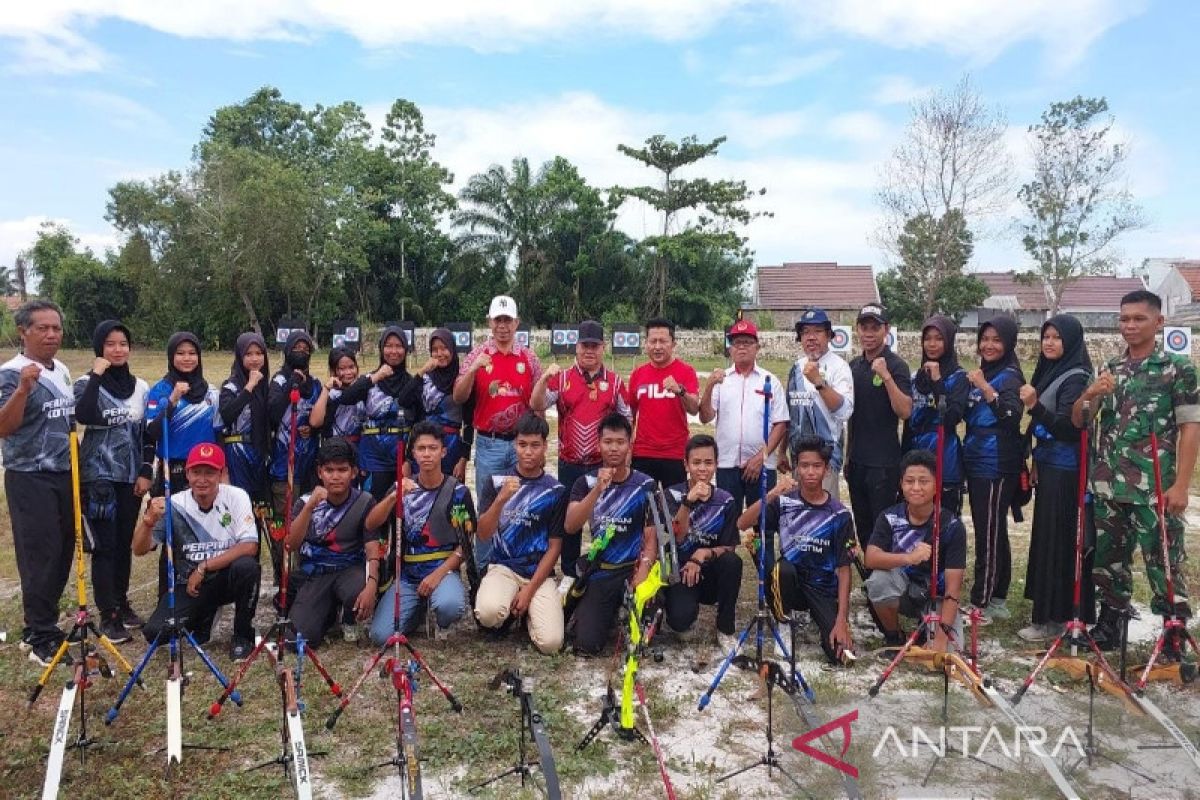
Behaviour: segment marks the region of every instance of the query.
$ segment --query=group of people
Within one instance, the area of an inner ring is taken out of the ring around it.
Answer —
[[[184,331],[170,337],[164,377],[152,386],[130,373],[131,331],[117,320],[96,327],[93,369],[74,383],[56,355],[62,339],[62,313],[49,301],[30,301],[15,314],[23,352],[0,367],[0,434],[25,618],[22,641],[36,661],[47,663],[61,640],[57,604],[69,573],[74,528],[68,433],[81,424],[80,481],[101,631],[116,642],[140,625],[149,641],[161,635],[168,610],[162,600],[144,624],[129,604],[130,555],[154,552],[170,532],[174,546],[177,615],[203,642],[220,605],[235,606],[230,658],[243,660],[251,649],[260,575],[259,547],[268,544],[277,585],[285,551],[296,554],[290,596],[275,596],[312,647],[334,627],[364,625],[377,643],[431,619],[442,630],[470,612],[481,627],[502,631],[523,620],[538,651],[599,654],[609,642],[626,591],[649,576],[664,535],[676,540],[680,579],[665,590],[665,623],[677,632],[694,626],[701,603],[715,605],[717,641],[731,648],[743,571],[740,533],[764,521],[769,595],[774,614],[810,613],[828,661],[838,664],[854,644],[849,620],[855,558],[886,643],[902,642],[901,616],[920,617],[935,580],[942,618],[954,631],[1005,617],[1012,569],[1007,517],[1020,511],[1028,484],[1036,487],[1025,593],[1033,601],[1032,622],[1019,635],[1035,642],[1054,636],[1075,613],[1072,594],[1080,469],[1091,463],[1086,522],[1097,530],[1085,569],[1083,617],[1094,621],[1093,584],[1101,602],[1095,637],[1109,647],[1130,604],[1133,545],[1142,545],[1157,614],[1190,616],[1183,576],[1183,519],[1200,433],[1200,399],[1192,361],[1164,353],[1154,338],[1164,322],[1158,297],[1142,290],[1122,298],[1119,327],[1127,350],[1094,374],[1079,321],[1064,314],[1044,322],[1034,374],[1026,381],[1017,353],[1017,322],[1001,314],[980,324],[976,337],[977,369],[959,366],[954,321],[934,315],[921,326],[921,359],[913,370],[888,347],[889,315],[878,303],[862,307],[855,325],[861,352],[848,363],[831,350],[833,327],[825,310],[809,309],[795,324],[800,353],[783,382],[758,363],[759,335],[753,322],[739,318],[728,331],[730,365],[704,377],[675,354],[675,327],[665,318],[645,322],[646,361],[625,378],[605,365],[604,327],[593,320],[580,323],[574,364],[544,366],[516,337],[519,316],[512,297],[495,296],[487,312],[490,336],[459,360],[450,330],[433,330],[426,362],[410,370],[411,345],[401,327],[384,327],[378,339],[378,364],[364,375],[354,351],[333,348],[327,378],[313,374],[314,339],[294,330],[281,348],[282,367],[271,373],[267,343],[256,332],[239,336],[228,378],[216,386],[205,379],[199,338]],[[1171,563],[1161,563],[1150,438],[1158,443]],[[555,474],[548,467],[550,408],[557,413],[558,456]],[[1095,450],[1080,454],[1080,430],[1096,424]],[[969,598],[961,597],[969,549],[975,558]],[[972,548],[960,517],[965,496],[974,532]],[[1166,608],[1165,574],[1173,576],[1177,608]],[[935,520],[940,520],[938,564],[931,564]],[[691,434],[692,416],[713,432]],[[839,496],[844,472],[850,507]],[[930,646],[947,646],[944,630]]]

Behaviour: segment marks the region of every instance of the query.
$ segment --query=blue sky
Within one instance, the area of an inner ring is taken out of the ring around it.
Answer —
[[[537,161],[564,154],[600,187],[652,178],[615,149],[655,134],[730,137],[705,174],[738,177],[768,191],[760,206],[775,213],[746,230],[760,263],[814,259],[887,266],[871,237],[880,220],[873,198],[878,171],[899,139],[913,99],[932,88],[947,88],[967,72],[986,101],[1004,109],[1018,181],[1029,177],[1026,129],[1052,101],[1105,95],[1132,150],[1127,179],[1152,225],[1125,238],[1119,250],[1128,267],[1148,257],[1200,256],[1200,101],[1200,64],[1191,55],[1200,21],[1200,4],[1159,0],[1011,0],[747,2],[743,0],[582,0],[567,4],[546,0],[428,4],[277,0],[269,4],[223,0],[188,4],[43,0],[37,7],[7,8],[0,24],[0,264],[9,266],[45,218],[63,221],[98,251],[118,240],[103,218],[108,189],[114,182],[186,167],[201,128],[215,107],[240,101],[266,83],[303,105],[354,100],[377,122],[397,96],[416,101],[439,142],[434,155],[454,171],[457,181],[520,154]],[[977,245],[973,269],[1025,268],[1027,261],[1012,229]],[[654,229],[657,221],[643,209],[629,208],[619,225],[636,236]]]

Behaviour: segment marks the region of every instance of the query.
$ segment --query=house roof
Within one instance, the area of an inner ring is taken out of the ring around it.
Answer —
[[[787,262],[781,265],[757,267],[757,303],[759,307],[771,309],[798,309],[812,306],[827,309],[857,309],[869,303],[878,303],[880,299],[872,266],[841,266],[835,262]]]
[[[1083,276],[1068,285],[1064,291],[1060,307],[1064,312],[1083,311],[1118,311],[1122,296],[1130,292],[1146,288],[1141,279],[1136,277],[1096,276]]]
[[[1009,310],[1046,310],[1050,306],[1043,288],[1039,283],[1026,284],[1016,280],[1016,272],[977,272],[972,274],[983,281],[989,288],[989,298],[985,302],[985,307],[1007,307],[1009,304],[992,302],[989,306],[988,300],[1003,298],[1014,298],[1017,306]]]
[[[1146,288],[1141,279],[1136,277],[1098,276],[1084,276],[1072,281],[1066,288],[1059,307],[1063,312],[1082,311],[1115,311],[1119,305],[1120,298],[1128,292]],[[1017,307],[1010,310],[1048,310],[1051,305],[1045,291],[1040,283],[1027,284],[1017,281],[1015,272],[976,272],[975,276],[981,279],[989,288],[990,296],[985,302],[986,307],[1008,308],[1008,304],[995,301],[1001,298],[1015,297]],[[1197,266],[1197,280],[1200,281],[1200,262]]]
[[[1200,260],[1184,260],[1174,262],[1173,266],[1185,280],[1194,299],[1200,297]]]

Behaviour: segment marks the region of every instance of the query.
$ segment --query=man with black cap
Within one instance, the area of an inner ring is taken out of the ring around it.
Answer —
[[[588,320],[579,324],[575,364],[564,371],[556,364],[550,364],[534,385],[529,405],[535,412],[542,413],[551,405],[556,405],[558,417],[559,450],[558,455],[558,479],[566,487],[572,487],[576,479],[600,467],[599,426],[602,419],[615,412],[632,419],[624,382],[620,376],[604,366],[604,330],[598,321]],[[581,549],[581,537],[564,537],[561,562],[564,575],[574,576]]]
[[[810,308],[805,311],[794,327],[803,352],[790,369],[787,385],[787,399],[791,422],[788,434],[788,454],[793,455],[797,442],[806,437],[815,436],[834,449],[823,486],[835,498],[840,499],[838,475],[843,461],[842,437],[843,429],[853,410],[854,402],[853,378],[848,363],[829,349],[833,334],[831,321],[824,309]]]
[[[753,503],[759,496],[759,478],[763,469],[767,470],[767,490],[775,486],[777,458],[776,450],[787,434],[789,416],[784,392],[778,378],[756,362],[759,345],[757,328],[751,320],[739,319],[729,329],[731,369],[714,369],[705,383],[700,403],[699,419],[706,424],[716,419],[715,427],[718,457],[717,486],[732,494],[735,514],[740,514],[747,501]],[[768,436],[764,441],[763,432],[764,403],[762,393],[766,378],[770,379],[773,394],[770,403]]]
[[[854,407],[848,423],[848,451],[845,472],[855,524],[861,546],[864,551],[878,515],[895,503],[898,495],[900,453],[899,422],[908,419],[912,411],[911,376],[907,363],[891,350],[887,343],[890,329],[886,310],[878,303],[862,306],[856,321],[856,332],[863,352],[849,362],[854,384]]]

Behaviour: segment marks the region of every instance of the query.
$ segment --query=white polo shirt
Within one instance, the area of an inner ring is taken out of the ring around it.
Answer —
[[[742,467],[761,450],[765,443],[763,436],[764,397],[761,393],[766,379],[770,378],[772,394],[769,419],[772,426],[776,423],[789,421],[785,388],[774,374],[756,364],[746,376],[738,372],[733,365],[727,367],[723,381],[714,388],[710,401],[716,413],[715,426],[719,453],[718,468]],[[767,469],[775,469],[777,461],[776,453],[767,454],[764,464]]]

